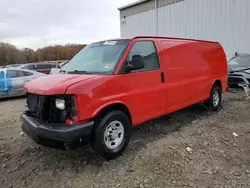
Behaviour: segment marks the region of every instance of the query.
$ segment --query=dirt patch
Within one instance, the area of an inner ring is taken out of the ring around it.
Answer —
[[[244,92],[237,92],[236,94],[230,93],[225,94],[222,109],[217,113],[209,112],[203,105],[198,104],[172,114],[154,120],[146,123],[133,130],[132,139],[125,153],[119,158],[108,162],[92,154],[88,147],[72,151],[61,151],[43,147],[36,144],[26,137],[20,137],[20,122],[19,117],[21,113],[25,108],[25,99],[23,98],[0,101],[0,187],[42,187],[47,188],[82,187],[86,188],[91,187],[129,187],[127,188],[137,187],[141,188],[148,187],[200,187],[250,187],[250,123],[249,118],[250,100],[245,99]]]

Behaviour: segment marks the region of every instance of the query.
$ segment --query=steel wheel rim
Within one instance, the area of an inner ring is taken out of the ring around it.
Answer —
[[[213,105],[216,106],[219,104],[220,98],[218,91],[215,91],[213,95]]]
[[[104,134],[104,140],[106,147],[110,149],[114,149],[118,148],[121,144],[124,138],[124,129],[123,124],[119,121],[112,121],[106,128]]]

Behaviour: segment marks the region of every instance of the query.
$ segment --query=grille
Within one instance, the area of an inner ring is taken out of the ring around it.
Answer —
[[[36,111],[37,106],[38,102],[38,99],[39,95],[31,94],[27,94],[27,104],[30,111]]]
[[[237,77],[235,76],[240,77],[243,75],[239,74],[233,74],[231,75]]]
[[[27,94],[27,104],[28,108],[30,111],[32,116],[37,118],[37,119],[45,121],[48,120],[49,112],[49,105],[48,107],[49,101],[49,97],[41,95],[32,94],[28,93],[30,94]]]
[[[64,123],[67,118],[71,114],[73,109],[73,105],[71,96],[63,96],[63,97],[65,100],[66,106],[65,110],[61,110],[56,108],[55,103],[55,99],[58,97],[62,97],[62,96],[47,96],[34,94],[28,93],[27,96],[27,105],[29,110],[29,114],[33,117],[40,121],[50,123],[48,122],[59,123]]]
[[[228,79],[228,83],[231,84],[236,84],[245,83],[245,82],[242,78],[236,77],[229,77]]]

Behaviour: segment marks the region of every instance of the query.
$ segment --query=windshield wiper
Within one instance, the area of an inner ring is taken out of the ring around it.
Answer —
[[[71,74],[91,74],[91,72],[85,71],[73,70],[74,71],[69,71],[66,73]]]
[[[237,70],[233,70],[231,69],[230,68],[229,73],[233,74],[231,73],[246,71],[244,70],[249,70],[250,68],[250,67],[247,67],[247,68]]]

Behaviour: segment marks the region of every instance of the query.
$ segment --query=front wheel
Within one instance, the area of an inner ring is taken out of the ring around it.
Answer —
[[[213,111],[217,111],[220,107],[222,99],[222,95],[221,88],[219,86],[215,86],[211,89],[213,90],[211,91],[209,99],[205,100],[204,103],[209,109]]]
[[[108,113],[107,113],[96,120],[96,124],[95,129],[93,133],[93,137],[90,144],[92,149],[99,155],[106,159],[113,159],[121,155],[126,148],[129,142],[130,138],[130,130],[131,124],[129,119],[127,115],[121,111],[112,111]]]

